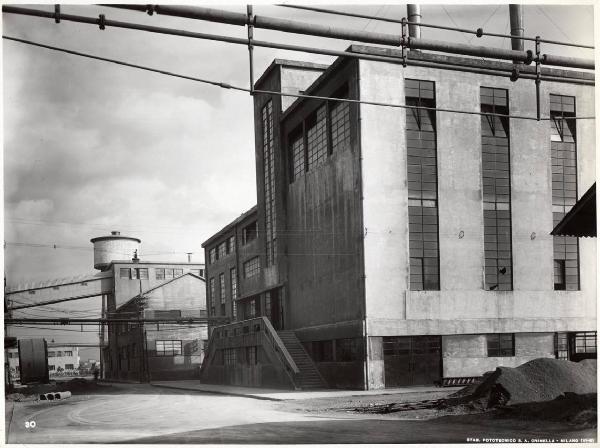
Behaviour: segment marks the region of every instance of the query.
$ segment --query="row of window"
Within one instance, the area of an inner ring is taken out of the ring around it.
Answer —
[[[74,365],[72,364],[65,364],[64,369],[65,370],[74,370]],[[53,371],[57,370],[57,369],[55,365],[48,365],[48,369],[49,371]],[[60,369],[60,366],[59,367]]]
[[[149,279],[149,268],[120,268],[119,277],[122,279]],[[169,280],[183,275],[184,270],[180,268],[155,268],[154,271],[156,280]],[[204,277],[204,269],[190,269],[189,272],[197,276]]]
[[[438,202],[437,191],[436,120],[435,111],[427,108],[436,108],[435,87],[434,82],[405,79],[406,105],[422,108],[406,110],[407,159],[410,271],[410,290],[439,290],[439,229],[437,207]],[[509,124],[508,91],[503,89],[481,87],[480,92],[481,111],[492,115],[481,115],[483,208],[484,228],[485,290],[513,290],[510,164],[510,135]],[[573,97],[550,95],[551,117],[552,200],[554,224],[558,223],[577,201],[576,167],[575,101]],[[579,262],[578,239],[570,237],[554,237],[554,289],[579,290]]]
[[[247,346],[249,347],[230,348],[218,350],[215,353],[213,361],[214,365],[224,365],[228,366],[241,365],[245,365],[249,366],[258,364],[259,360],[259,350],[257,346]]]
[[[364,358],[363,351],[363,340],[360,338],[343,338],[341,339],[316,341],[302,342],[303,346],[314,362],[351,362],[360,361]]]
[[[216,281],[213,276],[209,280],[208,298],[211,317],[216,315],[216,309],[217,299],[219,300],[220,310],[220,315],[226,315],[226,294],[225,273],[220,273],[218,277],[218,297],[216,293]],[[230,300],[232,304],[232,314],[235,321],[237,318],[237,309],[236,298],[238,297],[237,278],[237,269],[234,267],[229,270],[230,295]],[[244,270],[244,278],[252,278],[260,272],[260,261],[259,257],[254,257],[243,264]]]
[[[274,126],[273,117],[273,103],[270,99],[263,108],[262,113],[263,147],[263,164],[265,216],[265,227],[266,233],[265,237],[266,253],[266,266],[273,265],[277,251],[276,228],[275,191]]]
[[[212,264],[219,260],[223,259],[235,251],[235,235],[232,235],[224,241],[209,249],[208,254],[208,263]],[[257,221],[253,221],[242,229],[242,245],[248,244],[256,239],[258,234],[258,225]]]
[[[59,357],[63,356],[68,357],[73,356],[73,352],[71,351],[48,351],[48,357]]]
[[[293,182],[307,172],[312,170],[326,161],[328,156],[336,152],[341,151],[348,147],[350,143],[350,106],[348,102],[342,101],[328,100],[318,107],[316,111],[303,121],[288,137],[290,182]],[[346,85],[332,96],[335,98],[348,98],[348,87]]]

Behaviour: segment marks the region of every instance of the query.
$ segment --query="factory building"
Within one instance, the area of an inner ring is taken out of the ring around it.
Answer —
[[[50,378],[63,375],[67,376],[72,375],[77,375],[80,364],[79,348],[76,346],[67,346],[54,343],[49,343],[47,352],[48,356],[48,369]],[[8,356],[8,362],[10,374],[13,381],[18,381],[20,377],[20,361],[18,348],[11,348],[7,350]]]
[[[91,239],[94,246],[94,267],[98,273],[6,288],[6,294],[14,317],[19,317],[20,304],[47,303],[59,303],[86,298],[97,297],[102,316],[107,319],[132,318],[206,318],[206,295],[204,263],[143,261],[139,257],[141,240],[114,231],[109,235]],[[198,378],[207,332],[206,324],[154,324],[110,323],[101,326],[99,339],[101,374],[102,378],[114,380],[141,381]],[[59,312],[47,312],[61,318]]]
[[[227,293],[228,273],[219,271],[219,257],[209,257],[225,242],[218,234],[206,242],[208,300],[218,300],[208,315],[231,317],[232,324],[212,327],[202,378],[214,382],[260,386],[303,387],[320,383],[329,387],[369,389],[410,385],[467,382],[500,365],[513,367],[538,357],[578,360],[596,355],[596,239],[550,235],[553,228],[595,181],[595,120],[575,118],[594,116],[594,73],[542,67],[539,100],[542,121],[516,118],[537,116],[535,79],[524,76],[511,82],[512,63],[410,51],[407,64],[340,57],[329,66],[276,59],[255,84],[256,89],[327,97],[331,100],[260,94],[254,96],[258,236],[252,274],[253,313],[240,313],[240,301],[248,297]],[[353,44],[347,51],[368,55],[402,57],[401,51]],[[335,98],[413,106],[409,108],[340,101]],[[521,74],[535,73],[535,67],[521,66]],[[278,300],[275,319],[272,310],[273,296]],[[474,114],[449,112],[442,109],[464,110]]]

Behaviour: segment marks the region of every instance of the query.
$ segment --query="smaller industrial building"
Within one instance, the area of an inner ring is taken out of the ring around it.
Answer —
[[[49,376],[51,377],[63,374],[67,375],[70,374],[76,375],[80,364],[79,348],[75,346],[70,346],[48,343],[47,346]],[[20,365],[19,352],[18,348],[11,348],[7,350],[8,356],[8,361],[10,374],[13,381],[19,380],[20,376]]]

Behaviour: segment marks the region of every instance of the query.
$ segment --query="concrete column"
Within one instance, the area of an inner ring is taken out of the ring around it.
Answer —
[[[383,337],[368,337],[369,351],[369,355],[367,364],[368,374],[368,381],[367,388],[368,390],[385,388],[385,373],[383,353]]]

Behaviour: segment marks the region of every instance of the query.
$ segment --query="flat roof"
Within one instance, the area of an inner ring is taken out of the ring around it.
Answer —
[[[327,69],[330,65],[321,64],[305,61],[281,59],[275,58],[271,63],[265,70],[258,79],[255,83],[255,88],[264,81],[264,80],[276,67],[281,66],[289,67],[306,69],[320,71]]]

